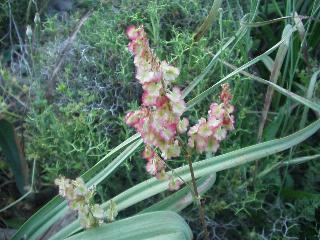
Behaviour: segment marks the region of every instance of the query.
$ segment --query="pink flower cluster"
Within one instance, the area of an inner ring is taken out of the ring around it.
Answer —
[[[180,118],[186,109],[186,105],[183,99],[181,91],[178,87],[172,86],[172,82],[178,77],[180,70],[170,65],[165,61],[160,61],[155,55],[151,49],[145,32],[143,26],[138,27],[130,26],[127,30],[127,36],[131,40],[128,46],[129,51],[134,55],[134,62],[136,69],[136,77],[143,87],[142,105],[139,110],[128,112],[125,119],[127,124],[135,128],[141,135],[146,146],[142,156],[147,160],[146,170],[152,175],[160,179],[166,178],[165,171],[165,164],[164,160],[179,156],[181,152],[181,147],[176,135],[187,132],[189,123],[187,118]],[[216,152],[219,146],[220,141],[226,138],[227,132],[234,129],[233,107],[230,103],[232,96],[230,93],[228,84],[224,84],[220,97],[222,104],[213,103],[210,107],[208,119],[201,118],[197,124],[189,129],[188,134],[189,138],[188,143],[189,147],[194,148],[199,152]],[[182,182],[170,176],[169,183],[170,189],[177,190]],[[161,158],[155,151],[156,148],[161,151]]]
[[[219,147],[221,141],[225,139],[227,135],[227,131],[230,131],[234,129],[234,117],[232,114],[234,110],[234,106],[230,104],[232,96],[229,90],[229,84],[223,84],[221,93],[220,97],[222,104],[212,103],[208,112],[208,119],[202,118],[199,119],[197,124],[190,128],[188,132],[189,139],[188,142],[189,147],[193,148],[195,147],[197,151],[201,153],[205,151],[215,153]]]
[[[178,141],[176,138],[177,132],[182,132],[186,131],[188,123],[186,119],[180,121],[181,116],[185,110],[186,105],[182,97],[182,93],[178,87],[173,87],[171,91],[168,89],[172,82],[179,76],[179,69],[175,68],[164,61],[160,62],[150,48],[146,34],[142,26],[138,28],[131,26],[127,30],[127,35],[131,41],[128,47],[130,51],[134,56],[134,63],[136,67],[136,77],[142,85],[143,90],[142,101],[142,106],[139,110],[127,113],[126,118],[126,123],[130,126],[134,127],[141,135],[146,145],[148,145],[161,149],[163,159],[168,159],[179,156],[181,151]],[[148,162],[147,168],[152,175],[156,175],[162,167],[156,165],[162,165],[157,161],[153,161],[154,157],[145,158],[150,162]]]

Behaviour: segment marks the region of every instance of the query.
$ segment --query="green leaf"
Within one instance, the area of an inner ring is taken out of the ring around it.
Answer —
[[[192,240],[192,233],[190,228],[184,220],[184,219],[174,212],[164,211],[155,212],[147,213],[128,218],[108,224],[104,224],[103,226],[76,234],[67,240],[105,240],[109,239],[116,240],[154,240],[158,239],[165,240]]]
[[[192,99],[187,103],[188,109],[189,109],[201,101],[205,98],[210,94],[211,94],[215,87],[219,86],[220,85],[243,70],[247,68],[260,61],[265,56],[270,54],[282,44],[287,41],[287,40],[296,29],[292,28],[287,33],[279,42],[262,54],[253,59],[235,70],[207,89],[197,96]]]
[[[286,188],[286,189],[281,190],[281,196],[286,199],[291,200],[304,199],[302,198],[311,199],[320,200],[320,194],[312,193],[304,191],[300,191]]]
[[[16,184],[21,194],[25,194],[29,184],[29,175],[28,166],[26,161],[23,155],[19,142],[15,133],[15,130],[11,123],[4,119],[0,119],[0,146],[6,158],[5,158],[13,173],[15,178]]]
[[[216,62],[218,58],[223,52],[224,50],[228,48],[231,43],[237,39],[239,39],[244,35],[246,31],[245,27],[240,27],[240,28],[235,34],[235,35],[230,38],[220,49],[213,57],[210,62],[202,72],[200,75],[199,75],[194,79],[192,81],[183,91],[182,96],[184,98],[203,80],[212,69]]]
[[[204,21],[198,29],[194,36],[194,40],[198,42],[201,38],[213,23],[215,20],[219,12],[222,2],[222,0],[214,0],[212,7],[208,15]]]
[[[271,72],[269,81],[274,83],[276,84],[280,75],[280,71],[284,60],[288,50],[290,37],[285,38],[287,37],[285,36],[291,36],[290,33],[292,34],[292,26],[289,24],[287,24],[284,29],[282,34],[282,38],[287,40],[279,46],[274,63],[273,64]],[[267,119],[267,115],[272,101],[272,98],[274,90],[271,86],[268,86],[267,91],[265,97],[264,105],[260,122],[258,132],[258,140],[261,141],[265,124]]]
[[[271,86],[275,90],[289,98],[306,106],[312,109],[317,112],[320,112],[320,105],[296,94],[283,88],[272,82],[268,81],[264,79],[249,73],[245,71],[242,70],[238,72],[258,82]],[[222,63],[232,69],[237,69],[236,67],[222,60],[220,60]]]
[[[142,211],[142,213],[149,212],[167,210],[178,212],[182,210],[186,207],[190,205],[194,200],[193,191],[190,187],[191,186],[186,186],[162,200],[157,203],[156,203]],[[196,181],[199,195],[201,196],[212,187],[216,180],[216,174],[213,174],[207,177],[203,177]]]
[[[320,70],[317,70],[312,76],[310,80],[310,81],[306,95],[306,98],[311,100],[313,96],[316,86],[317,78],[320,73]],[[304,127],[307,120],[307,116],[309,109],[307,106],[305,106],[303,111],[300,123],[300,128],[302,128]]]

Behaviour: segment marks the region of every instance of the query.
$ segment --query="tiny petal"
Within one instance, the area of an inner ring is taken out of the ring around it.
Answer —
[[[130,40],[135,40],[139,35],[139,33],[135,26],[131,25],[127,28],[126,33],[127,35]]]
[[[218,128],[217,128],[215,133],[214,136],[218,141],[221,141],[225,139],[227,134],[227,130],[225,128],[221,127],[220,127]]]
[[[163,76],[166,81],[170,82],[176,79],[180,73],[179,69],[174,67],[170,65],[165,61],[162,61],[160,67],[163,73]]]
[[[168,186],[170,191],[175,191],[179,189],[181,188],[179,187],[183,184],[182,183],[179,179],[174,180],[174,178],[172,177],[169,182],[169,186]]]
[[[215,153],[218,149],[220,145],[219,142],[220,141],[217,141],[214,137],[210,137],[208,140],[207,144],[207,148],[206,151],[209,152]]]
[[[150,160],[152,161],[148,161],[146,165],[146,169],[148,173],[152,175],[156,175],[158,171],[157,167],[154,160]]]
[[[147,145],[144,150],[142,154],[143,158],[147,159],[148,160],[149,160],[154,157],[155,153],[151,147]]]
[[[143,85],[143,88],[148,94],[149,95],[157,97],[160,95],[160,90],[162,87],[161,83],[153,82],[149,83],[147,83]]]
[[[104,218],[106,214],[101,205],[97,204],[95,204],[91,207],[91,211],[94,217],[99,219],[103,219]]]
[[[183,118],[183,119],[179,121],[177,131],[178,129],[179,134],[180,132],[181,134],[186,132],[189,124],[189,120],[187,118]]]
[[[203,137],[208,137],[212,135],[212,131],[207,123],[204,123],[199,126],[198,134]]]

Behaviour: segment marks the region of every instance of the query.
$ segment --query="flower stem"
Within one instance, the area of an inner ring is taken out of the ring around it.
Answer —
[[[204,207],[201,202],[201,198],[199,195],[198,190],[196,184],[196,180],[194,174],[191,158],[189,154],[187,154],[187,158],[190,172],[192,181],[193,189],[195,197],[199,210],[199,214],[202,227],[203,227],[204,237],[205,240],[209,240],[209,235],[205,219],[205,211]]]

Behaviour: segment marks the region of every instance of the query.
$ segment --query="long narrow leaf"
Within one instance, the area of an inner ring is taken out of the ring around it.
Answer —
[[[204,21],[198,29],[195,35],[194,34],[194,39],[195,41],[199,41],[204,34],[207,30],[213,23],[215,20],[219,12],[220,6],[221,8],[222,0],[214,0],[212,7],[208,15]]]
[[[285,89],[279,86],[278,85],[264,79],[254,75],[242,70],[239,73],[252,79],[263,84],[269,85],[277,91],[289,98],[308,107],[317,112],[320,112],[320,105],[309,100]],[[220,60],[222,63],[232,69],[236,69],[236,67],[231,64],[226,62],[222,60]]]
[[[15,178],[17,187],[18,187],[20,193],[23,194],[26,192],[26,188],[29,184],[29,175],[28,166],[26,161],[22,153],[22,151],[13,126],[11,123],[4,119],[0,119],[0,146],[5,156],[5,158]]]
[[[142,213],[148,212],[168,210],[178,212],[182,210],[186,207],[190,205],[194,200],[194,195],[193,197],[192,191],[189,186],[186,186],[174,193],[157,203],[156,203],[142,211]],[[196,181],[199,195],[201,196],[212,187],[216,180],[216,174],[212,174],[207,177],[203,177]]]
[[[262,54],[253,59],[235,70],[210,87],[194,98],[192,99],[187,103],[188,109],[192,108],[195,105],[205,98],[210,94],[211,94],[215,87],[219,86],[220,85],[243,70],[249,67],[258,62],[265,56],[270,54],[276,49],[284,42],[287,41],[287,40],[296,29],[292,27],[291,31],[288,31],[287,35],[282,38],[279,42]]]
[[[309,83],[308,89],[306,94],[306,98],[310,100],[312,99],[316,85],[317,80],[319,73],[320,75],[320,70],[317,70],[312,76]],[[300,128],[302,128],[304,127],[307,120],[307,118],[308,110],[309,110],[307,106],[305,106],[303,111],[300,123]]]
[[[104,240],[108,239],[113,240],[148,240],[152,239],[171,240],[192,240],[192,233],[190,228],[184,220],[184,219],[174,212],[164,211],[147,213],[128,218],[109,224],[107,224],[97,228],[88,230],[75,235],[66,239],[71,240]]]
[[[276,56],[275,60],[273,64],[271,72],[269,81],[274,83],[276,84],[280,75],[280,70],[288,50],[290,37],[288,37],[279,47]],[[263,109],[261,118],[258,131],[258,141],[260,142],[262,137],[264,128],[267,118],[267,116],[271,103],[274,90],[271,86],[268,86]],[[283,37],[288,35],[288,31],[292,33],[292,26],[289,24],[285,26],[285,27],[282,34],[282,39]]]

